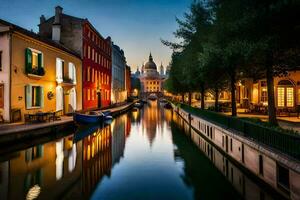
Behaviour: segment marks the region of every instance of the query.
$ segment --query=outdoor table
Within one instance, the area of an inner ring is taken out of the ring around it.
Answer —
[[[50,113],[46,112],[47,113],[43,112],[39,112],[35,114],[37,118],[38,123],[39,122],[43,122],[47,121],[48,115]]]

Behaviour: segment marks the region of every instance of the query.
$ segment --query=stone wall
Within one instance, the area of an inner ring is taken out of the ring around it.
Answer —
[[[249,139],[236,134],[234,130],[229,130],[198,117],[190,114],[179,108],[173,106],[174,110],[187,122],[188,122],[195,131],[203,136],[242,166],[284,196],[293,199],[300,199],[300,164],[287,156],[277,153],[262,145],[260,145]],[[288,188],[281,186],[283,185],[279,180],[279,176],[284,176],[278,173],[278,168],[280,166],[287,170],[289,175],[286,180],[288,183]],[[259,198],[259,195],[253,191],[243,191],[249,199],[255,199]],[[222,160],[215,159],[215,164],[220,169],[227,167],[222,166]],[[197,137],[193,135],[193,139],[196,144],[199,143]],[[230,176],[230,172],[226,172],[226,175]]]

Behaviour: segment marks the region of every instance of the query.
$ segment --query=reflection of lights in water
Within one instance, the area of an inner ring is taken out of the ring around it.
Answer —
[[[64,141],[62,138],[60,141],[56,142],[56,180],[58,180],[62,178],[63,174],[63,162],[64,158],[63,147]]]
[[[26,200],[31,200],[36,199],[39,195],[41,191],[41,187],[39,185],[35,185],[31,188],[30,188],[26,196]]]
[[[70,173],[71,172],[75,169],[76,163],[76,159],[77,153],[76,148],[76,144],[73,144],[73,146],[69,155],[68,164],[68,168]]]
[[[132,112],[133,117],[135,121],[137,120],[138,116],[138,114],[139,110],[136,111],[138,112]]]

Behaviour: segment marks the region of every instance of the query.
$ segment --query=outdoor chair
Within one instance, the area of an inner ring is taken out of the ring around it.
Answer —
[[[54,120],[61,120],[61,115],[62,117],[63,111],[61,110],[57,110],[59,111],[55,111],[54,114]]]

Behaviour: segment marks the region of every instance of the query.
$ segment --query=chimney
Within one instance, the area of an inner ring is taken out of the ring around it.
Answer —
[[[41,15],[40,20],[40,24],[44,23],[46,20],[44,15]]]
[[[55,9],[55,16],[54,21],[52,25],[52,40],[58,43],[60,42],[61,32],[61,16],[63,8],[59,6],[56,6]]]
[[[55,9],[55,17],[54,24],[60,24],[61,16],[63,8],[59,6],[56,6]]]

